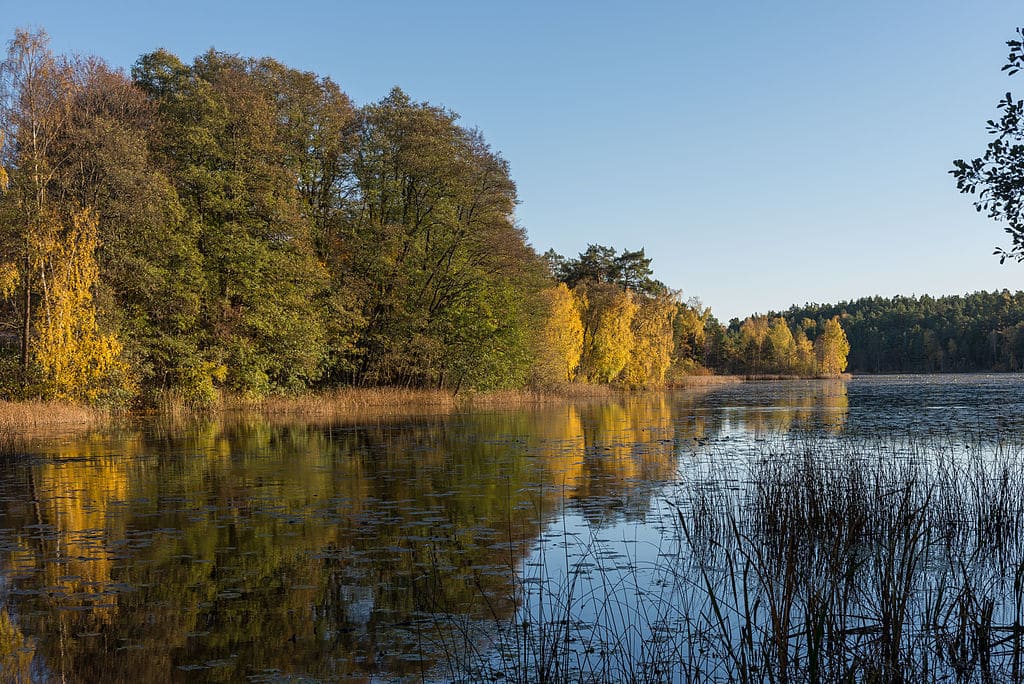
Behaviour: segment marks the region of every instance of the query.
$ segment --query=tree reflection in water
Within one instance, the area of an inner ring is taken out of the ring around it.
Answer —
[[[525,597],[520,581],[543,533],[610,529],[624,521],[643,526],[693,447],[740,430],[841,430],[847,404],[844,384],[803,383],[776,394],[775,403],[739,407],[711,391],[627,396],[612,402],[381,421],[371,424],[272,422],[251,415],[182,425],[158,420],[67,437],[33,439],[26,455],[10,456],[0,479],[0,549],[4,611],[0,613],[0,663],[6,676],[73,681],[160,681],[173,678],[224,680],[294,676],[326,679],[412,676],[447,671],[452,646],[467,636],[454,616],[493,626],[518,614]]]

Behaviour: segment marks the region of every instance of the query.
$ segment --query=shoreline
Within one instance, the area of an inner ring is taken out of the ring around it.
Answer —
[[[561,404],[600,401],[644,394],[711,388],[754,382],[825,378],[801,378],[794,376],[695,375],[683,377],[659,387],[643,388],[575,383],[540,389],[451,392],[447,390],[386,387],[372,388],[346,387],[292,396],[279,395],[253,399],[235,395],[225,395],[214,405],[207,407],[191,407],[170,397],[153,408],[138,410],[114,410],[52,400],[0,400],[0,433],[15,437],[41,430],[81,430],[123,419],[129,420],[149,417],[179,419],[206,418],[250,414],[258,414],[270,418],[310,418],[314,419],[396,417],[426,415],[446,415],[462,411],[535,407]],[[849,373],[840,377],[849,380]]]

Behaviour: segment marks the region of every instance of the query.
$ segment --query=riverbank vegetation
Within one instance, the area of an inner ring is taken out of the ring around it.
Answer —
[[[655,280],[643,250],[632,251],[592,245],[575,259],[540,258],[515,220],[516,189],[506,161],[449,109],[414,101],[397,87],[380,101],[357,107],[333,80],[277,62],[209,51],[189,63],[162,49],[140,56],[128,76],[96,58],[53,54],[45,32],[16,31],[0,69],[0,120],[3,134],[0,216],[0,392],[6,398],[37,398],[106,405],[216,404],[224,394],[249,399],[349,387],[432,388],[450,392],[552,387],[569,382],[653,386],[712,367],[698,360],[696,320],[710,316]],[[792,349],[777,323],[770,362],[761,360],[766,337],[753,323],[755,343],[736,350],[757,358],[734,366],[745,372],[839,373],[842,364],[811,355],[813,332],[795,328]]]

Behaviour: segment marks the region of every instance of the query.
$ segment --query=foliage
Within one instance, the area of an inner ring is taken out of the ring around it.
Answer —
[[[812,377],[819,375],[838,376],[845,368],[850,347],[838,317],[822,318],[821,325],[794,309],[782,316],[773,314],[751,316],[741,321],[733,320],[727,328],[709,315],[705,327],[705,355],[708,367],[719,373],[750,375],[774,375]]]
[[[315,255],[299,192],[296,158],[310,153],[303,143],[286,137],[299,122],[288,119],[291,102],[273,78],[283,68],[271,60],[250,60],[211,51],[186,66],[165,51],[143,56],[133,73],[138,84],[155,102],[161,119],[161,134],[156,144],[158,160],[170,170],[172,181],[186,212],[199,257],[201,280],[193,284],[198,305],[197,317],[202,333],[197,341],[199,359],[189,361],[227,366],[226,385],[235,391],[254,394],[299,388],[320,376],[326,357],[326,326],[318,302],[327,295],[328,273]]]
[[[364,326],[358,333],[352,357],[355,379],[362,384],[384,384],[493,387],[524,382],[529,369],[535,317],[529,302],[535,300],[543,286],[540,261],[525,242],[524,234],[514,223],[515,187],[509,176],[507,163],[490,149],[479,132],[457,127],[455,113],[423,103],[414,103],[397,87],[384,100],[364,108],[353,172],[360,188],[349,227],[351,257],[338,275],[342,286],[356,293]]]
[[[590,282],[578,285],[576,289],[580,303],[586,302],[582,312],[583,330],[583,351],[580,364],[580,373],[591,382],[611,383],[617,380],[629,362],[636,341],[633,330],[633,319],[639,307],[633,294],[610,283]]]
[[[270,60],[209,51],[187,62],[163,49],[142,55],[128,76],[94,57],[66,57],[52,53],[46,33],[17,31],[0,70],[0,169],[0,296],[0,383],[8,394],[210,406],[226,391],[249,398],[350,385],[492,390],[572,380],[654,386],[680,375],[709,371],[812,373],[811,340],[795,327],[762,316],[726,330],[695,300],[685,304],[655,278],[646,252],[591,244],[575,258],[535,254],[515,219],[516,189],[506,162],[478,132],[459,125],[456,112],[410,98],[396,87],[382,100],[357,108],[333,80]],[[72,247],[68,236],[90,231],[87,241]]]
[[[20,379],[23,386],[28,383],[34,302],[43,283],[41,269],[54,241],[53,229],[56,204],[50,186],[56,175],[68,164],[59,151],[59,142],[68,127],[79,66],[75,61],[55,56],[49,48],[49,37],[43,32],[32,33],[19,29],[8,45],[7,57],[0,65],[0,124],[3,134],[2,164],[5,169],[6,190],[0,210],[0,260],[17,268],[20,282],[16,308],[9,320],[9,327],[20,339]]]
[[[42,306],[37,310],[31,360],[39,375],[40,395],[47,399],[96,401],[123,387],[121,380],[127,370],[119,358],[121,346],[115,336],[101,333],[97,322],[92,292],[99,275],[95,254],[98,243],[96,214],[87,210],[74,214],[70,227],[55,240],[41,269],[42,279],[46,285]]]
[[[624,250],[618,255],[613,247],[592,244],[575,259],[566,259],[552,250],[545,254],[552,277],[565,284],[571,289],[582,283],[613,283],[643,296],[655,296],[668,291],[664,284],[652,278],[653,272],[649,265],[653,259],[646,257],[644,248],[634,251]]]
[[[671,367],[674,373],[685,375],[704,370],[707,362],[706,351],[708,338],[707,333],[708,324],[711,319],[711,308],[703,306],[699,299],[693,298],[686,302],[677,302],[675,315],[672,321],[673,331],[673,347]]]
[[[1003,291],[941,297],[873,297],[827,305],[810,304],[789,309],[782,315],[796,328],[806,318],[812,333],[837,315],[850,343],[849,370],[854,373],[903,373],[1013,371],[1024,370],[1024,293]]]
[[[978,196],[973,204],[979,212],[986,212],[990,218],[1005,224],[1004,229],[1011,237],[1011,249],[997,248],[994,253],[1000,256],[1001,263],[1010,257],[1024,263],[1024,150],[1024,102],[1008,92],[997,106],[1002,113],[999,121],[988,120],[987,130],[993,137],[982,157],[967,161],[960,159],[953,161],[954,167],[950,172],[956,180],[958,190],[962,193]],[[1024,29],[1017,28],[1018,38],[1006,42],[1010,52],[1002,69],[1012,76],[1024,66]]]
[[[540,383],[553,382],[567,382],[572,380],[579,364],[583,348],[584,331],[577,300],[564,283],[558,283],[555,287],[544,290],[548,314],[542,334],[538,337],[539,347],[535,372]]]
[[[624,383],[634,386],[658,386],[663,384],[672,359],[674,344],[673,320],[677,313],[677,303],[673,297],[666,294],[658,297],[640,299],[631,324],[634,345],[630,351],[630,358],[623,372]]]
[[[848,340],[839,322],[838,316],[834,316],[825,322],[822,333],[815,341],[814,347],[818,365],[818,372],[823,375],[831,377],[840,375],[847,367],[847,358],[850,348]]]

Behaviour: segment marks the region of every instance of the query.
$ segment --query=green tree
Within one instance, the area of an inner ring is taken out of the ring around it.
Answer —
[[[350,258],[339,283],[356,294],[364,326],[359,332],[354,356],[355,380],[362,383],[430,386],[506,386],[524,381],[531,365],[534,333],[542,324],[533,305],[543,286],[543,265],[514,222],[515,190],[506,161],[490,150],[480,133],[456,126],[456,114],[425,103],[416,104],[397,87],[383,101],[364,107],[354,170],[360,193],[348,227]]]
[[[636,251],[623,250],[618,256],[613,247],[592,244],[575,259],[566,259],[551,250],[544,255],[553,277],[566,284],[571,289],[582,283],[615,283],[626,289],[645,296],[656,296],[667,291],[665,285],[653,278],[653,272],[650,266],[652,259],[647,257],[643,248]]]
[[[278,73],[281,66],[271,60],[250,60],[210,51],[187,66],[163,50],[141,57],[132,73],[136,82],[156,103],[161,125],[156,157],[166,167],[186,213],[187,230],[201,258],[197,350],[177,372],[179,384],[209,382],[197,369],[226,369],[225,382],[233,390],[253,394],[302,388],[322,375],[328,354],[324,302],[329,292],[329,273],[316,256],[309,220],[299,190],[300,158],[310,153],[304,140],[294,137],[291,100],[280,93],[271,72]]]

